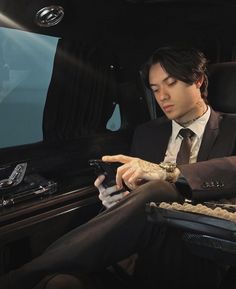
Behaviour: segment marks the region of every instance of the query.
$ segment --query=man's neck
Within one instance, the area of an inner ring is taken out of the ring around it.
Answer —
[[[189,119],[185,120],[184,119],[182,120],[175,120],[177,123],[183,127],[187,127],[193,123],[205,114],[208,108],[208,107],[205,103],[204,101],[204,105],[201,106],[201,110],[199,110],[199,113],[198,113],[193,117]]]

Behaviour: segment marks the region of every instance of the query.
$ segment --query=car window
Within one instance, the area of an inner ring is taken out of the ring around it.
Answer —
[[[115,131],[119,130],[121,126],[121,121],[120,108],[119,104],[116,104],[114,108],[114,109],[113,113],[111,117],[108,121],[106,125],[106,127],[108,130]]]
[[[54,58],[58,41],[57,37],[48,36],[14,29],[4,28],[0,28],[0,137],[0,148],[33,143],[43,140],[42,126],[43,112],[48,89],[51,78]]]

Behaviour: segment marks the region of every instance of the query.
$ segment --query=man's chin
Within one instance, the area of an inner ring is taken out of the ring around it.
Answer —
[[[175,114],[171,113],[165,113],[166,117],[170,120],[176,120],[176,118],[178,118]]]

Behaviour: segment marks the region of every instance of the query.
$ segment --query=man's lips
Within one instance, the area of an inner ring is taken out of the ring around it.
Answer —
[[[163,108],[164,111],[167,112],[171,111],[173,107],[173,105],[164,105]]]

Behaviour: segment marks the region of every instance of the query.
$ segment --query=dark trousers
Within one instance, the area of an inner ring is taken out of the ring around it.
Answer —
[[[147,221],[145,210],[145,204],[151,201],[157,202],[162,201],[183,201],[182,197],[176,189],[174,185],[163,181],[154,181],[145,184],[129,195],[112,208],[105,211],[85,224],[75,229],[62,237],[55,242],[40,256],[34,259],[20,268],[7,274],[0,279],[0,289],[31,289],[42,279],[47,275],[58,273],[74,274],[90,272],[99,272],[111,265],[127,257],[136,252],[140,252],[141,256],[154,247],[155,249],[155,255],[153,259],[158,260],[157,252],[163,244],[163,236],[159,227]],[[175,240],[172,240],[173,248],[175,248]],[[168,254],[168,247],[165,252]],[[160,262],[164,261],[160,258]]]
[[[0,279],[0,289],[20,289],[21,284],[24,284],[24,289],[31,289],[46,275],[50,275],[55,273],[96,272],[146,247],[155,236],[158,235],[158,229],[147,221],[145,211],[145,203],[152,201],[170,201],[181,200],[182,198],[173,185],[162,181],[148,182],[122,200],[116,205],[100,214],[85,224],[73,230],[62,237],[52,244],[43,254],[16,270],[10,272],[5,276]]]
[[[49,275],[43,278],[33,289],[112,289],[130,289],[135,288],[131,282],[131,279],[128,283],[126,280],[122,280],[114,274],[107,270],[102,271],[104,272],[94,273],[80,274],[76,275],[68,274],[57,274]]]

